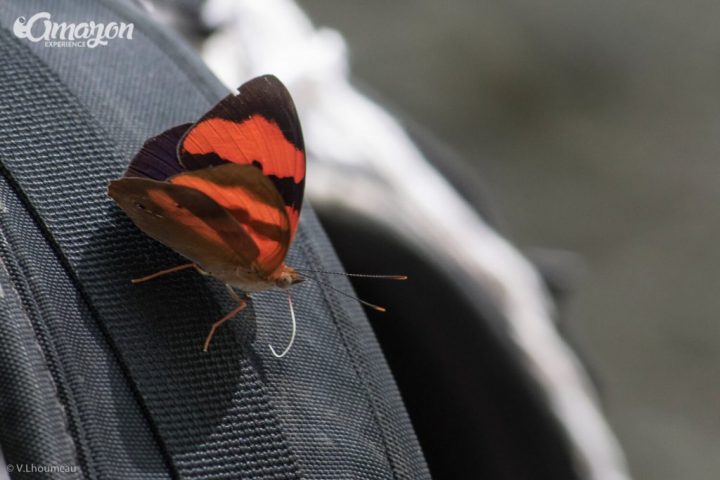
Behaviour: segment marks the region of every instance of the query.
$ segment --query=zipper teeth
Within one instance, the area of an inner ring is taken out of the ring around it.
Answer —
[[[0,259],[5,267],[12,286],[18,297],[25,314],[29,320],[37,341],[41,355],[48,368],[49,375],[60,405],[65,425],[71,439],[75,454],[84,476],[94,479],[95,475],[88,475],[91,469],[85,452],[86,444],[79,419],[79,415],[72,400],[72,394],[67,386],[66,377],[54,345],[51,339],[52,335],[42,320],[42,309],[32,294],[34,290],[29,279],[29,267],[25,266],[12,255],[12,242],[5,233],[6,229],[0,227]]]

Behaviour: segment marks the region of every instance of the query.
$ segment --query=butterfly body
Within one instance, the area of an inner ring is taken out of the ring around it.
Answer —
[[[234,269],[217,271],[207,271],[207,273],[229,285],[249,293],[257,292],[275,289],[284,290],[303,280],[295,270],[291,267],[284,265],[275,273],[268,277],[264,277],[262,273],[256,270],[248,269],[241,265],[237,265]]]

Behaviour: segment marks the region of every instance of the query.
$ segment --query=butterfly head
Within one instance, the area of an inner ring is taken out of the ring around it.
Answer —
[[[284,266],[280,270],[279,275],[278,273],[274,280],[276,286],[281,289],[286,289],[294,285],[303,281],[304,277],[292,267]]]

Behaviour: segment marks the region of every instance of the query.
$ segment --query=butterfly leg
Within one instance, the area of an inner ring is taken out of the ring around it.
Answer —
[[[204,274],[206,273],[196,264],[194,263],[188,263],[157,272],[153,274],[143,277],[131,280],[131,283],[136,284],[142,283],[164,275],[184,270],[190,268],[195,268],[199,273]]]
[[[225,286],[228,291],[228,292],[233,299],[239,304],[244,302],[244,301],[238,294],[234,289],[233,287],[228,284],[225,284]],[[245,294],[247,298],[250,298],[250,295],[251,294],[247,293]]]
[[[228,291],[233,298],[238,303],[237,307],[232,310],[226,315],[212,325],[204,344],[203,351],[207,353],[211,341],[218,328],[223,324],[234,317],[247,307],[247,302],[239,297],[232,287],[226,285]]]

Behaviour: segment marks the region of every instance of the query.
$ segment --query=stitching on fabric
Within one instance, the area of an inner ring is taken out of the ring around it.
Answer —
[[[37,316],[41,309],[30,295],[19,290],[29,292],[31,288],[22,272],[23,268],[11,255],[13,249],[11,243],[0,228],[0,266],[8,280],[6,287],[12,289],[13,294],[18,300],[19,308],[16,309],[30,326],[33,333],[34,342],[33,346],[47,365],[47,355],[38,338],[37,326],[32,320],[33,316]],[[55,394],[54,398],[60,410],[66,436],[73,455],[78,463],[83,466],[85,471],[90,475],[91,465],[85,461],[71,432],[74,428],[78,430],[77,434],[85,439],[84,429],[82,424],[76,420],[71,424],[67,409],[61,400],[60,387],[49,367],[45,372]],[[13,280],[12,270],[18,270],[17,280],[22,281],[25,285],[18,286]],[[72,414],[75,418],[79,418],[78,412],[74,408]],[[72,392],[68,390],[64,394],[72,397]],[[11,322],[18,332],[17,322]],[[57,357],[56,352],[51,352],[53,356]],[[32,303],[32,305],[26,305],[26,301]],[[88,443],[87,450],[92,450]],[[7,308],[9,314],[11,308]],[[9,261],[12,265],[8,266]]]
[[[336,299],[335,295],[331,293],[329,289],[320,283],[317,284],[323,294],[323,299],[329,312],[345,350],[358,377],[365,388],[369,404],[373,418],[379,429],[388,464],[393,474],[393,478],[397,480],[399,475],[397,467],[394,460],[391,455],[386,430],[381,420],[381,416],[375,403],[374,396],[368,381],[353,352],[353,348],[350,347],[345,333],[341,327],[337,312],[329,298]],[[306,256],[316,264],[321,264],[319,257],[316,253],[310,241],[306,241],[298,242],[301,249]],[[298,231],[304,241],[307,237],[303,231]]]

